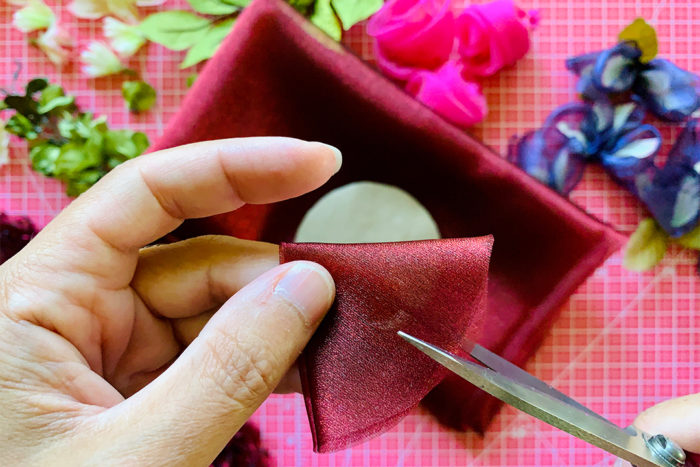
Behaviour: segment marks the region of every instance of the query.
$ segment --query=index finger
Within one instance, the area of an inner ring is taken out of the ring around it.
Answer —
[[[172,231],[186,218],[204,217],[234,210],[247,203],[258,204],[274,202],[298,196],[321,186],[339,169],[341,161],[340,152],[332,146],[290,138],[257,137],[200,142],[157,152],[131,160],[116,168],[76,200],[49,225],[36,240],[53,237],[50,241],[55,249],[57,238],[78,246],[62,258],[86,272],[115,270],[116,261]]]

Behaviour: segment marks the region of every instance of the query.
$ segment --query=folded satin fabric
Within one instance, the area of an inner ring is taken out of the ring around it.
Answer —
[[[344,155],[343,169],[322,188],[299,198],[270,205],[246,206],[236,212],[186,223],[178,234],[182,236],[217,233],[278,243],[291,240],[305,212],[327,191],[354,181],[367,180],[394,185],[408,191],[431,212],[444,238],[474,237],[493,234],[495,243],[490,269],[485,330],[478,342],[520,366],[533,354],[566,298],[612,253],[621,246],[625,237],[594,219],[404,93],[334,41],[319,31],[280,0],[254,0],[245,10],[217,54],[208,62],[153,150],[217,138],[275,135],[322,141],[339,147]],[[428,395],[429,408],[444,422],[457,429],[484,430],[501,403],[465,382],[449,377]],[[369,354],[364,357],[370,362],[377,356]],[[346,371],[341,365],[332,371]]]
[[[281,243],[280,262],[307,260],[322,264],[331,274],[336,284],[336,301],[299,359],[301,379],[316,452],[326,452],[341,449],[369,438],[392,427],[423,399],[448,373],[446,369],[404,342],[396,333],[400,330],[458,353],[464,338],[478,339],[486,303],[488,267],[493,237],[481,237],[470,239],[451,239],[388,243],[356,244]]]

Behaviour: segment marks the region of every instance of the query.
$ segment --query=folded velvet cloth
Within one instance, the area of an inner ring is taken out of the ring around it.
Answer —
[[[401,340],[397,333],[401,330],[458,353],[464,338],[477,339],[486,305],[488,267],[493,237],[481,237],[471,239],[449,239],[408,242],[361,244],[283,243],[280,247],[280,262],[307,260],[322,264],[331,274],[336,284],[336,301],[299,359],[299,365],[304,394],[316,450],[324,452],[340,449],[364,440],[393,426],[422,400],[449,373],[446,369]]]
[[[186,223],[178,234],[185,236],[219,233],[273,242],[291,241],[304,213],[327,191],[354,181],[369,180],[398,186],[411,194],[431,212],[444,238],[473,237],[494,234],[495,244],[490,267],[486,319],[479,343],[522,366],[536,349],[564,301],[625,239],[612,228],[594,219],[468,135],[424,107],[303,19],[280,0],[254,0],[239,18],[233,31],[204,69],[153,150],[217,138],[275,135],[322,141],[339,147],[344,155],[343,168],[324,187],[302,197],[270,205],[246,206],[236,212]],[[498,401],[460,379],[449,377],[428,395],[427,404],[442,421],[458,429],[484,429],[500,405]],[[440,320],[426,309],[425,320]],[[341,373],[346,370],[340,365],[331,371]],[[364,356],[370,363],[377,355]]]

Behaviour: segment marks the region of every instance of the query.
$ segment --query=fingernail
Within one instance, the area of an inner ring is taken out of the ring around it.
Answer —
[[[325,143],[317,142],[319,144],[331,150],[335,158],[335,168],[334,173],[337,173],[340,169],[342,165],[342,155],[341,151],[337,148],[331,145]]]
[[[294,305],[301,313],[308,325],[312,325],[321,319],[330,306],[334,297],[335,289],[332,279],[328,272],[320,266],[314,263],[305,261],[298,261],[290,268],[275,286],[274,293]]]

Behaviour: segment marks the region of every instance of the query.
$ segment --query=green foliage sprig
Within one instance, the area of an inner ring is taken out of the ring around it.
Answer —
[[[149,40],[175,51],[187,50],[187,54],[181,64],[180,68],[187,68],[212,57],[233,27],[236,19],[241,10],[249,4],[251,0],[187,0],[194,12],[179,10],[164,11],[150,15],[139,26],[140,32]],[[287,0],[293,7],[306,16],[321,29],[336,40],[340,40],[343,31],[374,14],[383,5],[383,0]]]
[[[122,163],[143,153],[150,143],[144,133],[127,130],[110,130],[104,117],[94,117],[92,113],[79,111],[72,96],[66,96],[62,87],[43,78],[30,80],[26,86],[23,95],[7,93],[0,105],[0,111],[15,111],[5,125],[7,131],[27,140],[33,169],[49,177],[56,178],[66,183],[66,191],[69,196],[77,196],[89,188],[110,170]]]

